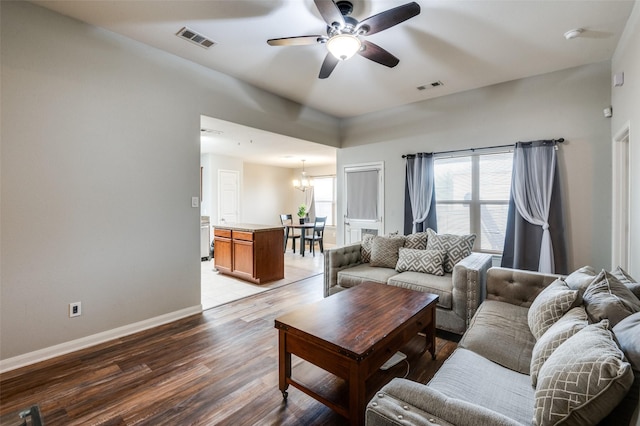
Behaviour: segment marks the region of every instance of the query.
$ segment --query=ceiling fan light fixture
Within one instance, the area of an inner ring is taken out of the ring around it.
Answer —
[[[357,36],[350,34],[338,34],[330,37],[326,44],[330,53],[336,58],[343,61],[349,59],[359,51],[362,45],[362,43]]]

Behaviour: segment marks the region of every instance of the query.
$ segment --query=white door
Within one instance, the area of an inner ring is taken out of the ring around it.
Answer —
[[[218,173],[218,220],[222,223],[237,223],[239,220],[239,171],[219,170]]]
[[[384,206],[384,162],[373,163],[345,166],[344,175],[345,188],[344,193],[344,243],[349,244],[361,241],[363,234],[368,233],[381,236],[384,232],[383,212]]]

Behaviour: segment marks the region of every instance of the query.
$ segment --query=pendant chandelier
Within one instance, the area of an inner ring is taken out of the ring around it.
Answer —
[[[304,166],[305,160],[301,160],[302,162],[302,170],[301,174],[300,179],[294,179],[293,181],[293,185],[295,188],[304,192],[313,186],[313,182],[312,181],[307,175],[305,171],[305,167]]]

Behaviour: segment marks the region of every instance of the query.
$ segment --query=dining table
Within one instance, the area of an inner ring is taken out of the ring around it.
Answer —
[[[305,252],[305,240],[306,234],[309,229],[313,230],[315,227],[315,223],[310,222],[306,222],[302,224],[298,223],[286,224],[285,226],[287,229],[287,236],[290,231],[294,229],[301,229],[300,235],[301,239],[300,248],[299,252],[304,258]]]

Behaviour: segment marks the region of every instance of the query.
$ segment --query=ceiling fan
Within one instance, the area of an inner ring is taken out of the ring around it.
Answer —
[[[348,59],[357,53],[361,56],[373,61],[391,68],[399,64],[399,59],[381,47],[363,38],[369,35],[382,31],[414,17],[420,13],[420,7],[415,1],[393,8],[359,21],[349,15],[353,10],[353,4],[349,1],[342,0],[335,2],[331,0],[314,0],[320,14],[327,24],[327,35],[316,35],[289,37],[266,40],[270,46],[295,46],[315,44],[326,44],[328,51],[320,70],[319,79],[328,78],[339,62]]]

